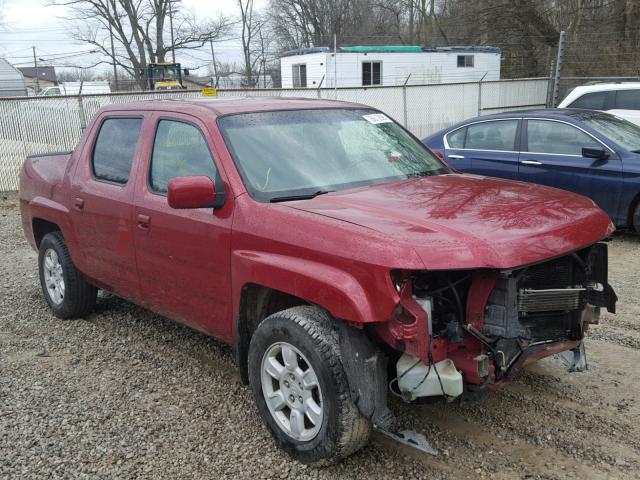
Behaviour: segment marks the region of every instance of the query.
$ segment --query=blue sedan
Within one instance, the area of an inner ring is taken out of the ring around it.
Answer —
[[[550,109],[546,110],[511,112],[473,118],[438,132],[424,139],[424,143],[451,166],[459,171],[536,183],[572,191],[589,197],[607,213],[618,227],[634,229],[640,233],[640,127],[610,114],[591,110]]]

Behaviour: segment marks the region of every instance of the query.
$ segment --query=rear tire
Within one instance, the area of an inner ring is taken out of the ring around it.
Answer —
[[[39,246],[39,275],[43,294],[48,305],[56,317],[66,319],[86,316],[94,310],[97,296],[97,288],[87,282],[72,262],[69,252],[61,232],[52,232],[44,236]]]
[[[367,444],[371,433],[371,423],[360,412],[352,400],[339,346],[338,333],[332,324],[333,320],[325,311],[313,306],[298,306],[271,315],[260,324],[251,339],[248,359],[249,378],[260,416],[279,445],[295,458],[303,463],[319,465],[335,463],[352,454]]]

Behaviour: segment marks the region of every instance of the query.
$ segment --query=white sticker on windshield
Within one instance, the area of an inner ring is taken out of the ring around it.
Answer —
[[[363,115],[363,118],[372,124],[390,123],[393,121],[385,115],[383,114],[369,114],[367,115]]]

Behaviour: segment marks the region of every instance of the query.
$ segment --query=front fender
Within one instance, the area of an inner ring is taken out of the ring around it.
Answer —
[[[232,257],[234,312],[236,318],[239,312],[240,299],[243,286],[249,283],[253,283],[284,292],[321,306],[329,311],[333,317],[360,324],[373,321],[376,317],[372,302],[363,287],[353,275],[337,268],[309,260],[272,253],[242,250],[233,252]],[[390,308],[394,307],[390,298]]]

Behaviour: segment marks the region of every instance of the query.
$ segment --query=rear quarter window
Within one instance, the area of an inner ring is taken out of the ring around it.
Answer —
[[[102,124],[95,144],[91,162],[93,174],[96,179],[121,184],[126,184],[129,178],[134,155],[139,139],[142,122],[142,118],[107,118]]]
[[[467,130],[466,126],[450,133],[446,136],[449,147],[453,149],[460,149],[464,148],[465,140]]]

